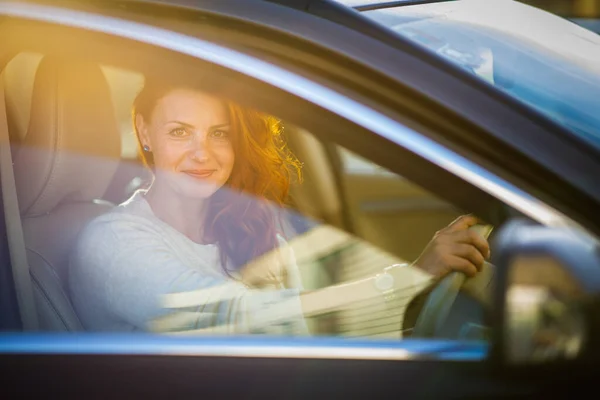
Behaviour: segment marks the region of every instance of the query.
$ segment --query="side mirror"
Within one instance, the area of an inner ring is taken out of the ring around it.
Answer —
[[[493,303],[493,335],[490,359],[504,369],[549,365],[570,365],[577,362],[600,363],[600,251],[598,241],[584,233],[566,228],[552,228],[533,224],[525,221],[517,220],[507,223],[497,232],[492,247],[492,261],[498,270]]]

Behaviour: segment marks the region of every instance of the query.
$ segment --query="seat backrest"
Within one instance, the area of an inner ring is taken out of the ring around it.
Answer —
[[[293,185],[290,189],[290,194],[296,206],[302,215],[344,230],[343,208],[334,172],[324,145],[310,133],[296,126],[286,126],[286,139],[293,152],[303,163],[302,171],[303,177],[302,185]]]
[[[89,62],[62,59],[48,56],[42,59],[36,72],[32,93],[26,95],[32,98],[27,130],[14,150],[14,168],[28,259],[30,266],[41,329],[58,331],[83,329],[68,297],[68,266],[70,253],[79,232],[90,220],[110,209],[113,205],[100,200],[114,175],[120,159],[120,136],[107,82],[99,66]],[[14,98],[20,94],[10,93]]]

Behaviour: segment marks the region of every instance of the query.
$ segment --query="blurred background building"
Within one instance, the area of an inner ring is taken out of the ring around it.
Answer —
[[[578,24],[598,33],[600,33],[600,0],[519,0],[525,3],[540,8],[569,19]]]
[[[522,0],[520,1],[552,12],[567,18],[600,18],[600,0]]]

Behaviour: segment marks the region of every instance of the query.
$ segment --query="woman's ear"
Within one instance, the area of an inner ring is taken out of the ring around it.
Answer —
[[[142,146],[143,147],[148,146],[146,147],[151,148],[150,143],[150,138],[147,126],[141,114],[136,114],[135,119],[135,128]]]

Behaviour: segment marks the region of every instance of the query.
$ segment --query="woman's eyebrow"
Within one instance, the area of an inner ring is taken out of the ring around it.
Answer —
[[[191,124],[176,120],[171,120],[173,121],[169,121],[164,125],[175,123],[191,129],[195,128],[195,126]],[[219,124],[211,126],[209,129],[216,129],[226,127],[230,125],[230,123],[222,123],[224,124]]]
[[[211,126],[210,129],[214,129],[226,127],[230,125],[230,123],[222,123],[224,124],[219,124]]]
[[[191,124],[176,120],[171,120],[173,121],[168,121],[165,125],[169,124],[174,123],[181,125],[188,128],[193,128],[195,127]]]

